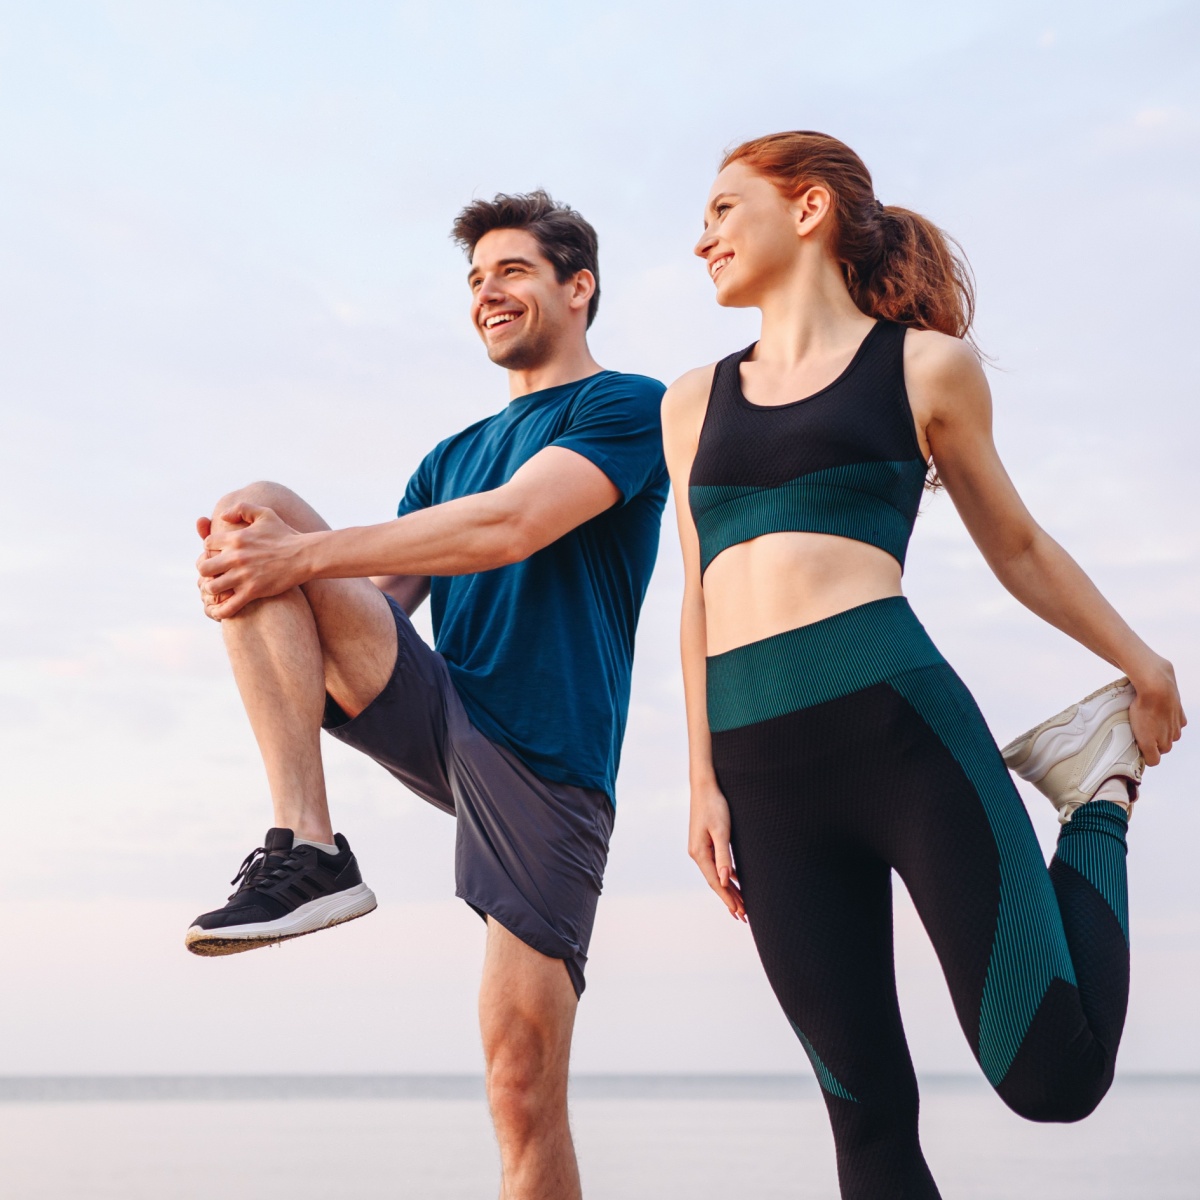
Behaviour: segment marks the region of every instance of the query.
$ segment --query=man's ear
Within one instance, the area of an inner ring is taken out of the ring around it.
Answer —
[[[797,234],[802,237],[810,236],[816,229],[822,225],[833,205],[833,200],[829,189],[822,185],[816,184],[806,189],[791,205]]]
[[[582,269],[573,276],[571,296],[569,303],[572,309],[586,308],[595,292],[596,288],[596,282],[595,277],[589,269]]]

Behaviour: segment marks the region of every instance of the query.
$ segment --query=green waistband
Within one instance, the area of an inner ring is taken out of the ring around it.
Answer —
[[[707,658],[707,706],[710,731],[716,733],[743,727],[832,700],[884,681],[902,672],[945,662],[903,597],[889,597],[849,609],[834,616]]]

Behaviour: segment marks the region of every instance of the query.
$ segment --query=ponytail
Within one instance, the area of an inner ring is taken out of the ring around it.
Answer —
[[[784,196],[795,200],[809,187],[820,183],[831,191],[835,229],[831,246],[842,267],[847,287],[856,304],[866,315],[969,340],[975,305],[972,273],[960,246],[933,223],[909,209],[882,205],[875,197],[871,174],[855,152],[835,138],[808,130],[767,135],[741,144],[726,155],[721,168],[739,160],[771,181]]]

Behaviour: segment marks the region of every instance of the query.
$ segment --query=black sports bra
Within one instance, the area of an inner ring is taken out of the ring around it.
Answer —
[[[903,367],[904,326],[880,320],[869,331],[849,365],[833,383],[806,399],[775,406],[757,406],[744,399],[738,368],[754,346],[721,360],[715,370],[709,402],[689,480],[689,501],[700,542],[702,574],[724,549],[770,532],[796,531],[834,534],[875,545],[894,556],[902,568],[928,468],[920,450],[905,387]]]

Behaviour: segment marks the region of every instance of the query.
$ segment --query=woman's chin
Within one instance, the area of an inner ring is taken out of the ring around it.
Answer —
[[[719,306],[733,308],[754,307],[754,301],[740,290],[728,287],[723,288],[718,284],[715,295],[715,300]]]

